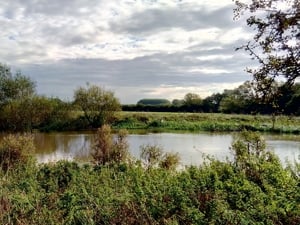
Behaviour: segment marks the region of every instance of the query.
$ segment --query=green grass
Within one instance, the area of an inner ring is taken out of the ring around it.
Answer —
[[[116,129],[122,128],[127,129],[144,129],[166,131],[178,130],[187,131],[224,131],[228,132],[235,131],[240,131],[245,129],[253,131],[284,133],[293,133],[297,134],[300,133],[300,118],[296,117],[280,116],[276,117],[275,127],[273,128],[272,116],[258,115],[240,115],[224,114],[202,113],[166,113],[144,112],[120,112],[117,116],[116,120],[113,126]]]

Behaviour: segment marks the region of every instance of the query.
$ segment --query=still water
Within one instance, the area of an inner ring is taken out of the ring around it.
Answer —
[[[132,156],[139,158],[140,148],[143,145],[157,145],[163,148],[164,152],[178,152],[180,156],[182,165],[199,165],[203,160],[203,155],[209,155],[221,160],[232,157],[229,147],[230,147],[232,140],[232,134],[200,133],[149,133],[147,134],[131,134],[128,136],[128,140],[130,148],[130,152]],[[90,161],[90,150],[92,146],[94,135],[93,133],[35,133],[35,139],[37,148],[36,155],[38,162],[42,163],[47,162],[54,162],[63,159],[84,162]],[[286,135],[280,135],[276,136],[272,135],[266,135],[265,138],[267,142],[267,148],[274,151],[279,157],[283,163],[288,159],[288,160],[293,162],[295,159],[299,163],[300,147],[300,136]]]

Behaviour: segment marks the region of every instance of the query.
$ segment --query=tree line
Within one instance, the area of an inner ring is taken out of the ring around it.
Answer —
[[[296,83],[289,89],[286,84],[280,83],[274,83],[274,90],[276,87],[277,94],[277,98],[275,98],[270,102],[262,102],[258,95],[252,82],[247,81],[236,88],[224,90],[222,93],[216,93],[202,99],[197,93],[189,93],[185,95],[183,99],[175,99],[171,101],[155,99],[143,99],[134,105],[123,105],[122,108],[125,111],[147,111],[170,112],[196,112],[240,114],[273,114],[300,115],[300,83]]]
[[[187,93],[183,99],[175,99],[171,102],[165,99],[141,99],[137,104],[131,105],[122,105],[115,96],[113,92],[94,85],[89,85],[77,88],[74,92],[73,100],[69,102],[64,101],[58,98],[54,98],[38,95],[36,92],[36,83],[20,72],[12,73],[11,69],[6,65],[0,64],[0,131],[31,131],[36,128],[43,131],[52,130],[74,130],[98,128],[104,124],[111,124],[116,118],[115,113],[121,110],[126,111],[186,112],[194,112],[240,114],[264,114],[275,115],[282,114],[300,116],[300,83],[295,83],[292,87],[288,87],[285,83],[274,83],[273,88],[276,92],[277,97],[268,102],[261,101],[259,94],[255,89],[253,82],[247,81],[235,89],[225,90],[221,93],[216,93],[203,99],[197,93]]]
[[[0,64],[0,131],[31,131],[36,128],[43,131],[54,130],[69,130],[92,129],[97,128],[105,124],[110,124],[116,120],[115,113],[121,110],[126,111],[188,112],[224,113],[233,114],[268,114],[275,115],[282,114],[300,116],[300,83],[295,83],[291,88],[284,83],[274,83],[273,88],[276,92],[277,97],[268,102],[261,101],[259,94],[255,89],[253,82],[247,81],[235,89],[229,90],[225,90],[221,93],[216,93],[203,99],[197,93],[187,93],[183,99],[175,99],[171,102],[165,99],[141,99],[137,104],[131,105],[122,105],[115,96],[113,92],[94,85],[89,85],[77,88],[74,92],[73,100],[69,102],[64,101],[58,98],[54,98],[38,95],[36,92],[36,83],[20,72],[13,73],[8,65]]]

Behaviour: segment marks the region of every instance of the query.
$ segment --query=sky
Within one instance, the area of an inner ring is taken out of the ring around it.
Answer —
[[[59,98],[69,101],[73,100],[74,90],[88,84],[97,85],[107,90],[113,91],[122,104],[134,104],[142,98],[151,98],[182,99],[186,93],[195,93],[204,98],[214,93],[221,92],[225,89],[232,89],[252,78],[245,72],[245,68],[253,63],[248,55],[242,51],[235,51],[235,48],[245,44],[251,38],[251,34],[244,21],[233,21],[233,11],[234,5],[232,0],[8,0],[0,0],[0,63],[8,64],[14,71],[19,70],[36,82],[38,94]]]

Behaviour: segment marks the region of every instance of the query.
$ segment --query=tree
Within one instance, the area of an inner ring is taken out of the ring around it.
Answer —
[[[182,106],[183,104],[184,106],[184,100],[180,99],[173,99],[172,101],[172,105],[178,107]]]
[[[192,93],[187,93],[184,98],[184,104],[188,111],[200,111],[201,109],[202,104],[202,100],[198,94]]]
[[[289,114],[300,115],[300,83],[296,83],[298,84],[295,84],[292,90],[290,97],[286,103],[285,101],[285,112]]]
[[[26,98],[30,97],[35,94],[35,84],[30,78],[23,75],[20,71],[15,74],[12,73],[10,68],[6,65],[0,63],[0,106],[2,106],[8,103],[13,100],[22,100]]]
[[[251,57],[259,63],[259,67],[256,69],[247,69],[247,71],[253,75],[256,92],[260,100],[265,103],[269,103],[275,106],[274,111],[276,111],[276,105],[274,102],[281,94],[279,89],[274,84],[278,79],[283,80],[286,87],[291,88],[294,84],[296,80],[300,75],[300,49],[299,42],[300,34],[299,30],[300,8],[300,0],[253,0],[249,3],[245,3],[242,1],[235,1],[237,6],[235,10],[235,19],[245,14],[250,16],[247,19],[247,25],[257,31],[252,40],[238,49],[243,49],[249,53]]]
[[[84,114],[84,116],[88,122],[92,127],[98,127],[104,124],[109,123],[112,121],[115,112],[121,110],[121,106],[119,100],[114,97],[114,93],[110,91],[107,91],[102,88],[95,85],[85,87],[81,87],[75,90],[74,97],[74,103],[80,107]]]
[[[223,99],[224,95],[219,93],[215,93],[217,94],[212,94],[212,95],[207,97],[203,100],[202,105],[204,112],[211,112],[209,113],[215,112],[219,112],[219,108],[221,100]]]
[[[0,130],[9,130],[18,131],[22,130],[31,129],[30,119],[28,121],[28,114],[32,115],[31,101],[35,93],[35,84],[30,78],[23,75],[20,71],[13,74],[8,66],[0,63]]]
[[[247,81],[243,83],[243,84],[236,88],[232,90],[224,90],[223,97],[221,101],[220,102],[220,106],[219,110],[222,112],[227,113],[252,113],[255,109],[255,93],[251,84],[251,82]]]

